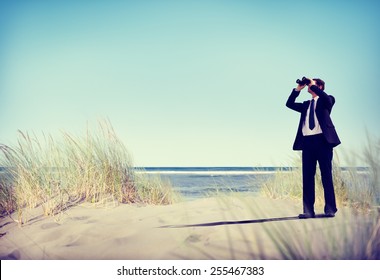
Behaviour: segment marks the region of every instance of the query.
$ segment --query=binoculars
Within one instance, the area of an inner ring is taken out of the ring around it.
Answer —
[[[297,83],[302,86],[304,85],[308,85],[311,81],[311,80],[305,77],[304,76],[301,80],[299,79],[296,80],[296,84]]]

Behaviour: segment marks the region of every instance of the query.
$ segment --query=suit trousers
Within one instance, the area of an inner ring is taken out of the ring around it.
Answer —
[[[332,170],[333,147],[327,142],[323,134],[316,134],[318,135],[307,136],[303,136],[302,164],[303,186],[303,207],[304,213],[314,214],[315,194],[315,178],[317,163],[318,162],[321,174],[323,188],[324,190],[325,205],[324,210],[325,213],[337,213],[335,194],[333,185]]]

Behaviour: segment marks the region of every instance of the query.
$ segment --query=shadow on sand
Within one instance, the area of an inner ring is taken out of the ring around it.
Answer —
[[[227,225],[248,224],[262,223],[273,222],[285,221],[294,220],[299,220],[299,216],[291,216],[289,217],[268,218],[264,219],[247,220],[233,221],[223,221],[206,223],[194,224],[172,225],[162,226],[158,228],[177,228],[198,227],[209,227]],[[326,216],[322,214],[318,214],[312,219],[321,218],[326,218]]]

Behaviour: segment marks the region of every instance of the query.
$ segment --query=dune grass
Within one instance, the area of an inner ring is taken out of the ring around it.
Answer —
[[[142,175],[136,176],[130,155],[123,144],[118,138],[109,121],[100,121],[96,129],[88,129],[84,135],[76,136],[64,131],[59,139],[42,133],[42,137],[20,131],[17,144],[12,146],[0,145],[1,154],[0,165],[5,168],[0,177],[0,213],[7,213],[18,212],[18,222],[23,223],[23,210],[41,205],[45,215],[55,215],[65,210],[66,208],[84,201],[99,204],[109,201],[114,201],[118,203],[140,203],[163,204],[171,203],[175,195],[169,183],[165,184],[158,179],[150,181]]]

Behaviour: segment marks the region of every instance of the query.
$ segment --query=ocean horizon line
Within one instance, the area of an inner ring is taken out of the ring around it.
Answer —
[[[197,166],[187,167],[175,167],[177,166],[165,167],[149,166],[147,167],[134,167],[135,171],[147,173],[187,173],[192,172],[190,173],[198,172],[203,174],[206,173],[226,173],[224,172],[233,173],[246,173],[255,172],[253,173],[262,172],[270,172],[270,173],[278,171],[290,171],[296,169],[293,167],[275,167],[271,166],[261,167],[248,167],[240,166],[242,167],[232,166],[215,166],[201,167]]]
[[[133,171],[138,173],[157,174],[155,173],[164,174],[179,174],[183,173],[186,174],[190,173],[211,174],[220,174],[225,173],[238,175],[241,174],[250,174],[267,173],[284,172],[296,170],[301,168],[300,166],[296,167],[288,166],[259,166],[255,167],[243,166],[237,167],[239,166],[191,166],[187,167],[183,166],[140,166],[136,167],[132,167]],[[347,171],[354,170],[361,173],[366,173],[370,171],[370,167],[360,166],[358,167],[340,167],[340,171]],[[0,166],[0,172],[5,172],[10,168]]]
[[[205,167],[183,167],[167,166],[161,167],[153,166],[147,167],[134,167],[135,172],[141,173],[152,174],[182,174],[197,173],[206,175],[207,174],[229,174],[233,175],[248,174],[263,174],[267,173],[284,172],[296,170],[302,167],[282,166],[284,167],[272,166],[248,167],[241,166],[241,167],[234,166],[230,167],[226,166],[222,167],[222,166],[215,167],[211,166]],[[353,169],[359,172],[368,172],[370,168],[366,167],[341,167],[340,169],[343,171],[348,171]]]

